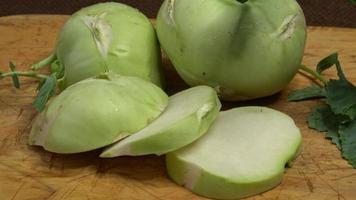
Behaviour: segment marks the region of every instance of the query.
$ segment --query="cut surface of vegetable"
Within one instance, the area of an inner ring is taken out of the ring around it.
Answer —
[[[208,129],[217,116],[221,107],[221,104],[214,89],[206,86],[198,86],[178,93],[170,97],[168,105],[164,112],[154,121],[142,130],[109,147],[101,155],[101,157],[112,157],[126,155],[145,155],[152,154],[161,155],[178,149],[191,143],[203,135]]]
[[[57,153],[76,153],[88,151],[103,147],[111,144],[140,130],[145,127],[161,114],[168,103],[168,96],[158,87],[152,83],[133,77],[118,76],[111,74],[96,78],[89,79],[76,83],[65,90],[48,104],[46,109],[37,117],[32,127],[29,139],[30,144],[44,147],[46,150]]]
[[[167,170],[170,177],[177,183],[184,186],[194,192],[203,196],[219,199],[234,199],[241,198],[257,194],[268,190],[276,186],[281,182],[286,164],[297,156],[301,145],[301,135],[293,120],[288,116],[278,111],[263,107],[242,107],[220,113],[217,119],[210,128],[208,132],[198,140],[191,144],[174,152],[167,154],[166,159]]]

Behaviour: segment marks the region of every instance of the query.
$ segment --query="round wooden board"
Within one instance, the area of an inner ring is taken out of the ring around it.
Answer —
[[[31,147],[26,144],[32,120],[36,113],[31,104],[35,96],[36,82],[25,78],[21,78],[21,89],[17,90],[13,87],[10,79],[0,80],[0,200],[82,199],[160,200],[183,200],[204,199],[171,182],[165,173],[164,157],[149,156],[143,157],[126,157],[110,159],[101,159],[97,157],[100,151],[74,155],[60,155],[49,153],[40,148]],[[307,128],[306,119],[311,109],[320,102],[314,101],[295,103],[289,103],[286,99],[289,90],[299,88],[309,84],[310,80],[298,74],[291,84],[282,92],[274,96],[250,102],[238,103],[224,103],[224,109],[244,105],[262,105],[272,107],[288,114],[294,118],[303,135],[303,150],[292,168],[287,169],[283,182],[275,189],[249,199],[261,200],[284,199],[299,200],[346,199],[351,200],[356,199],[356,171],[342,159],[337,148],[328,141],[324,139],[323,135]],[[25,16],[13,16],[0,18],[0,71],[6,71],[9,60],[16,62],[19,70],[27,70],[31,64],[48,55],[53,49],[58,32],[68,16],[29,15]],[[308,27],[309,36],[304,61],[306,65],[315,66],[320,59],[333,52],[339,52],[341,61],[350,80],[356,84],[356,29],[327,28],[323,27]],[[167,81],[168,93],[173,93],[187,87],[176,74],[166,57],[163,62]],[[335,71],[331,70],[326,73],[331,77],[335,77]]]

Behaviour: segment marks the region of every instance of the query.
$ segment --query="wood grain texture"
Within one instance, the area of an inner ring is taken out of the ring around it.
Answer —
[[[27,141],[32,119],[37,114],[31,105],[34,97],[36,85],[33,80],[21,78],[22,86],[21,90],[14,89],[10,79],[0,80],[0,200],[16,200],[31,199],[35,200],[48,199],[52,200],[63,199],[69,200],[90,199],[151,200],[196,200],[203,199],[176,185],[168,179],[165,172],[164,157],[149,156],[143,157],[128,157],[109,159],[101,159],[97,158],[100,151],[74,155],[60,155],[49,153],[41,149],[28,146]],[[285,90],[274,96],[250,102],[238,103],[224,103],[226,108],[244,105],[265,105],[287,113],[294,118],[303,135],[303,151],[292,168],[287,169],[285,177],[281,185],[270,191],[251,198],[251,200],[294,199],[312,200],[337,199],[356,200],[356,170],[351,168],[341,157],[338,149],[320,134],[307,128],[305,120],[312,107],[320,102],[314,101],[298,103],[288,103],[286,99],[289,90],[302,87],[310,83],[310,80],[299,74]],[[6,71],[9,59],[15,61],[21,70],[29,69],[30,64],[46,56],[53,49],[57,33],[67,18],[66,16],[16,16],[0,18],[0,71]],[[338,51],[348,77],[356,84],[356,29],[309,27],[309,36],[304,61],[306,65],[314,66],[323,57],[333,52]],[[164,64],[169,94],[187,87],[176,74],[168,60],[164,58]],[[330,77],[334,76],[334,70],[326,72]]]

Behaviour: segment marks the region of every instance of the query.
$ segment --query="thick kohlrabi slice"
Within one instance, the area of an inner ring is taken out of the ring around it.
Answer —
[[[43,112],[39,114],[32,127],[29,139],[30,145],[34,145],[41,146],[49,151],[57,153],[76,153],[88,151],[107,146],[144,128],[163,112],[168,103],[168,96],[157,86],[147,81],[134,77],[119,76],[112,74],[108,74],[97,78],[88,79],[79,82],[69,87],[51,101]]]
[[[301,143],[301,135],[293,120],[288,116],[280,112],[264,107],[243,107],[227,111],[221,113],[205,135],[195,142],[177,151],[167,154],[166,159],[167,168],[169,176],[177,183],[184,186],[194,192],[203,196],[219,199],[234,199],[241,198],[260,193],[270,189],[278,185],[281,181],[283,176],[285,165],[297,156]]]
[[[217,116],[219,112],[221,105],[216,93],[212,88],[205,86],[198,86],[178,93],[170,97],[168,105],[162,115],[141,131],[126,138],[110,147],[102,153],[101,157],[112,157],[126,155],[143,155],[152,154],[161,155],[178,149],[191,143],[203,135],[208,129]]]

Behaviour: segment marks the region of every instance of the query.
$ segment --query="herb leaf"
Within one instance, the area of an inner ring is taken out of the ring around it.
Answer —
[[[20,83],[18,77],[16,73],[15,73],[11,76],[13,81],[14,86],[18,89],[20,88]],[[10,70],[13,72],[15,72],[16,68],[16,66],[11,60],[9,63]]]
[[[338,54],[336,53],[334,53],[330,55],[323,59],[317,64],[317,68],[316,70],[318,74],[320,74],[324,71],[328,69],[334,65],[339,62],[338,59]]]
[[[325,137],[331,140],[341,151],[344,158],[348,160],[351,165],[356,169],[356,88],[352,83],[348,81],[342,69],[337,53],[333,53],[319,62],[316,68],[316,72],[307,67],[302,65],[300,71],[306,72],[315,78],[322,81],[325,87],[321,87],[313,85],[306,88],[290,92],[289,101],[297,101],[306,100],[312,98],[325,98],[325,103],[316,107],[312,112],[308,118],[308,124],[310,128],[315,129],[321,132],[325,132]],[[333,66],[335,66],[337,70],[338,80],[326,80],[321,75],[322,72]]]
[[[323,132],[328,131],[328,116],[332,115],[331,109],[326,105],[319,105],[318,107],[314,108],[314,109],[308,118],[308,124],[310,128]]]
[[[54,73],[47,78],[39,90],[38,94],[33,104],[36,109],[40,112],[43,111],[49,98],[54,95],[57,87],[57,83],[56,74]]]
[[[344,158],[346,158],[353,167],[356,168],[356,124],[356,120],[353,120],[347,124],[340,127],[340,135],[342,146],[342,154]]]
[[[326,93],[325,89],[321,87],[316,85],[313,85],[303,89],[295,90],[289,93],[288,100],[289,101],[301,101],[311,99],[320,98],[324,98],[326,97]]]
[[[342,79],[339,80],[330,80],[327,84],[326,86],[327,96],[326,100],[335,114],[341,114],[349,116],[352,120],[356,118],[356,87],[346,80]]]
[[[325,138],[330,139],[332,143],[336,145],[339,150],[341,150],[342,149],[341,144],[340,136],[338,132],[338,130],[330,130],[325,133]]]
[[[340,115],[335,115],[331,109],[330,106],[324,104],[316,107],[313,111],[308,118],[308,124],[310,128],[317,130],[321,132],[326,132],[325,135],[326,138],[331,139],[334,144],[340,149],[341,149],[341,143],[339,137],[339,132],[338,134],[340,124],[345,122],[348,121],[348,117]]]

